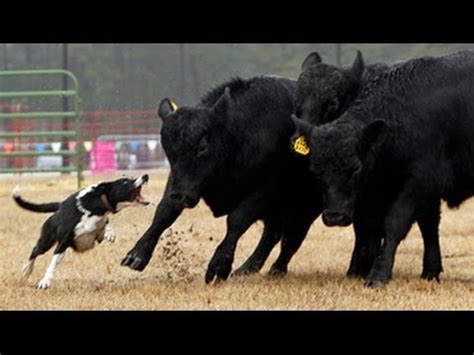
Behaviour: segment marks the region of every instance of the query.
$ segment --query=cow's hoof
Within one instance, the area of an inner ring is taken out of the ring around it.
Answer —
[[[231,272],[227,273],[220,271],[212,270],[208,269],[205,276],[205,283],[208,284],[212,283],[214,281],[215,284],[219,283],[223,281],[227,280],[228,277],[230,273]]]
[[[389,282],[389,280],[384,280],[373,278],[367,278],[364,284],[365,287],[373,289],[377,289],[381,288]]]
[[[443,271],[441,270],[423,270],[422,275],[421,273],[421,278],[429,281],[436,280],[439,284],[440,282],[440,273]]]
[[[216,282],[225,281],[229,277],[231,270],[231,266],[232,262],[226,259],[213,258],[209,264],[205,277],[205,284],[209,284],[215,280]]]
[[[346,275],[349,279],[353,279],[357,280],[364,279],[364,275],[363,275],[360,273],[349,273],[349,271]]]
[[[151,256],[145,256],[137,252],[132,250],[126,256],[121,262],[121,266],[126,266],[134,270],[139,271],[143,271],[148,264]]]
[[[277,278],[281,278],[287,275],[287,269],[285,268],[271,268],[268,273],[271,277]]]
[[[366,275],[367,274],[363,275],[365,274],[361,271],[356,269],[349,269],[351,270],[347,271],[346,276],[351,279],[360,279],[365,277]]]
[[[260,270],[250,267],[244,267],[242,266],[237,269],[231,274],[231,277],[240,277],[247,276],[258,273],[259,271]]]

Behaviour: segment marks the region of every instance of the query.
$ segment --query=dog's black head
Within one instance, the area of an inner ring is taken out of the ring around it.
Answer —
[[[143,205],[147,205],[149,204],[140,193],[143,185],[148,182],[149,178],[147,174],[146,174],[136,178],[123,178],[110,182],[106,182],[96,185],[95,192],[99,193],[102,202],[110,211],[117,212],[126,207],[138,204]]]

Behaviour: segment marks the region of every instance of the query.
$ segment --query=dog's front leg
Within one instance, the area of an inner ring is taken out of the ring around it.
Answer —
[[[44,276],[40,282],[39,281],[38,288],[41,289],[46,289],[50,287],[54,276],[54,273],[56,269],[64,257],[65,253],[65,250],[64,252],[56,254],[57,253],[54,254],[51,262]]]
[[[105,228],[105,235],[104,235],[106,240],[112,243],[115,241],[116,237],[115,231],[114,229],[109,222],[108,222]]]

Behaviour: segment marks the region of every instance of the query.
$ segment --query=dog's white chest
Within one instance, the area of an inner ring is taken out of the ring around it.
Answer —
[[[104,239],[105,229],[107,222],[107,216],[91,216],[83,215],[80,221],[74,229],[74,240],[75,250],[79,252],[83,252],[87,250],[92,249],[95,245],[96,240],[100,242]]]

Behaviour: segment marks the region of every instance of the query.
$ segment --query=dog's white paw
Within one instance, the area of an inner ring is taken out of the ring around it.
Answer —
[[[52,280],[49,278],[43,278],[39,283],[37,287],[38,289],[42,289],[45,290],[49,288],[50,288],[51,284],[52,284]]]
[[[23,266],[22,270],[24,277],[27,278],[30,276],[33,270],[34,266],[34,262],[33,261],[29,261]]]
[[[115,232],[113,228],[109,226],[107,226],[105,232],[104,236],[107,241],[113,243],[115,241],[116,237],[116,236]]]

